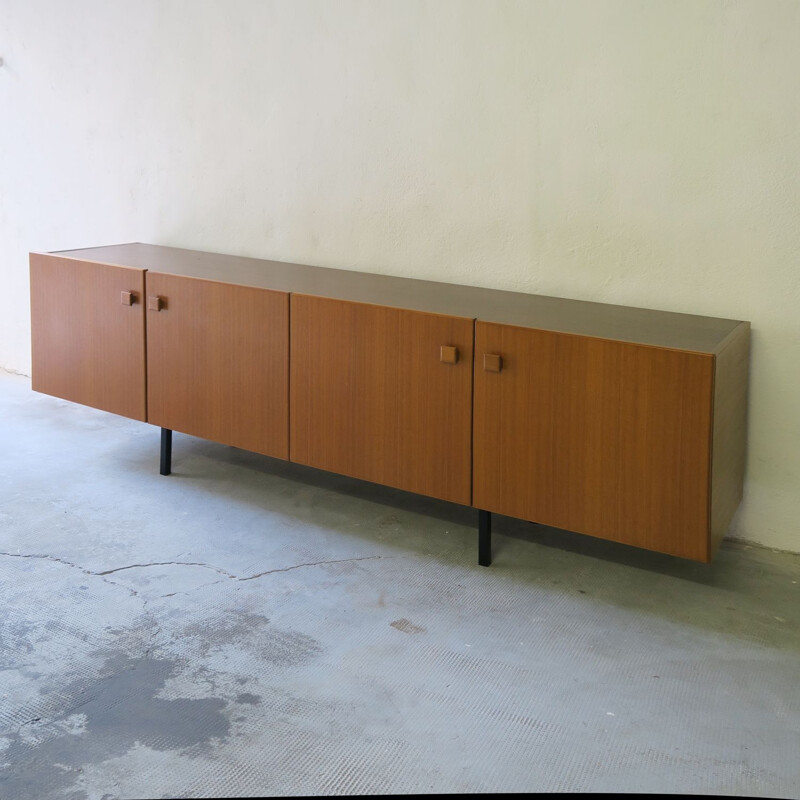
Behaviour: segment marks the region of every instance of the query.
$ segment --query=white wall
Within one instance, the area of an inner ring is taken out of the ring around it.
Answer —
[[[746,496],[730,535],[800,552],[800,70],[800,2],[764,0],[216,0],[0,0],[0,231],[0,366],[28,374],[30,367],[27,252],[140,241],[749,320],[753,324],[750,438]]]

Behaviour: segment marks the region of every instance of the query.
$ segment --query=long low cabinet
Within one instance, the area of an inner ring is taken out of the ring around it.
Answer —
[[[162,429],[161,473],[170,474],[172,430],[271,456],[479,509],[478,561],[490,564],[492,512],[703,562],[710,562],[742,497],[745,456],[750,326],[747,322],[548,297],[133,243],[30,255],[33,390],[157,425]]]

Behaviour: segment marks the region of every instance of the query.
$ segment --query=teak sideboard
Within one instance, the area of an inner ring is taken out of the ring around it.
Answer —
[[[487,289],[134,243],[30,255],[33,390],[161,426],[161,473],[170,474],[172,430],[305,465],[472,507],[479,510],[478,563],[490,564],[492,512],[703,562],[710,562],[741,499],[745,458],[750,323],[746,322]]]

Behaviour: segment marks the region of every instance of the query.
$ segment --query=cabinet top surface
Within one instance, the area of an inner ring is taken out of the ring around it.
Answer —
[[[228,283],[477,319],[484,322],[505,324],[705,353],[716,353],[740,321],[507,291],[338,269],[280,262],[139,243],[131,243],[49,253],[48,255]]]

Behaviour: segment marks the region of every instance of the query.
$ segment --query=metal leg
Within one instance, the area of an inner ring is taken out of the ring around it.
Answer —
[[[171,475],[172,438],[172,429],[161,428],[161,448],[160,475]]]
[[[491,512],[479,510],[479,539],[478,548],[479,554],[478,563],[482,566],[490,566],[492,558],[491,549]]]

